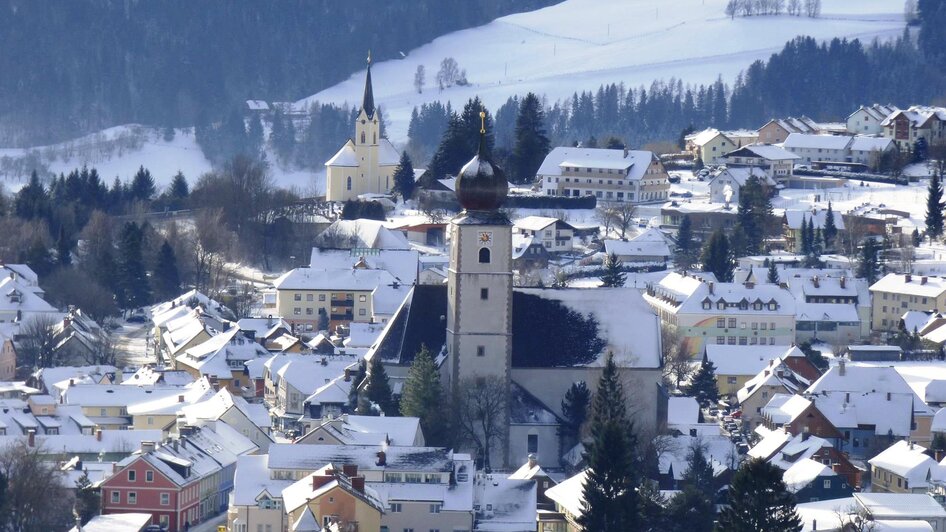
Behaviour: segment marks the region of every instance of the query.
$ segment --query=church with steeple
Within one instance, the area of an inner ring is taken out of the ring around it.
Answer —
[[[393,144],[381,135],[381,111],[375,106],[371,74],[371,61],[369,52],[364,93],[361,108],[354,125],[355,136],[347,141],[336,154],[325,163],[326,171],[326,200],[331,201],[343,202],[365,194],[388,194],[393,186],[393,178],[400,156]]]

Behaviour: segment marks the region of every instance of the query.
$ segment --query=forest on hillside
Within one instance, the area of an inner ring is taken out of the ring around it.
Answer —
[[[351,0],[288,0],[276,2],[195,2],[191,0],[0,0],[0,116],[0,146],[20,146],[52,143],[114,125],[132,122],[156,126],[190,126],[216,120],[244,99],[283,100],[298,99],[339,82],[363,66],[369,48],[377,60],[392,59],[440,35],[487,22],[499,16],[553,4],[557,0]]]

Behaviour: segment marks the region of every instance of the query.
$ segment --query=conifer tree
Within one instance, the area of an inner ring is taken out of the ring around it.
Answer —
[[[273,114],[270,136],[270,143],[277,155],[281,160],[286,161],[290,158],[295,148],[296,142],[296,134],[294,124],[291,117],[286,117],[278,107]]]
[[[141,228],[133,222],[127,222],[123,227],[119,236],[119,256],[117,272],[119,293],[119,301],[122,307],[127,309],[138,308],[150,302],[150,288],[144,267],[142,249],[143,234]]]
[[[824,246],[826,250],[833,250],[838,232],[834,212],[830,201],[827,208],[824,226],[822,231],[822,235],[824,240]]]
[[[668,508],[671,523],[670,532],[712,532],[715,518],[715,509],[712,497],[715,492],[715,484],[712,467],[706,458],[702,445],[699,441],[694,441],[688,451],[687,468],[682,478],[683,485],[682,490],[671,499]]]
[[[609,353],[599,381],[594,399],[590,431],[592,439],[585,448],[584,459],[588,466],[586,479],[583,486],[582,514],[577,521],[586,531],[619,532],[640,529],[640,507],[637,489],[640,485],[640,461],[637,454],[637,438],[632,424],[627,418],[624,391],[617,374],[613,353]]]
[[[133,199],[143,201],[150,201],[154,196],[156,192],[155,182],[150,171],[141,166],[133,178],[130,189],[130,194]]]
[[[715,370],[715,366],[709,359],[704,358],[698,371],[691,381],[688,390],[689,395],[694,396],[702,407],[708,407],[715,404],[719,398],[718,385]]]
[[[94,489],[86,471],[75,481],[76,495],[74,510],[83,524],[87,523],[94,517],[100,513],[101,507],[99,490]]]
[[[623,270],[623,265],[615,253],[611,253],[606,256],[603,266],[604,272],[599,279],[602,281],[602,287],[623,287],[626,279],[626,274]]]
[[[357,371],[352,377],[351,387],[349,392],[348,409],[351,413],[357,411],[360,413],[359,390],[366,377],[366,364],[364,360],[361,360],[358,365]]]
[[[515,144],[512,154],[511,176],[519,183],[529,183],[534,179],[539,168],[550,149],[550,143],[546,133],[544,122],[544,115],[541,102],[535,94],[530,92],[523,99],[520,104],[515,126]]]
[[[400,195],[405,200],[411,199],[413,195],[415,183],[414,178],[414,169],[411,160],[406,151],[402,151],[401,157],[398,165],[395,170],[393,178],[394,186],[394,192]]]
[[[720,282],[731,282],[735,265],[733,257],[731,253],[728,240],[725,234],[719,229],[713,233],[705,246],[701,257],[702,269],[705,272],[712,272]]]
[[[686,271],[690,269],[696,260],[696,253],[697,247],[696,243],[693,239],[692,228],[692,223],[689,215],[684,215],[681,220],[680,226],[678,230],[676,246],[674,254],[675,265],[678,270]]]
[[[587,417],[587,411],[590,400],[590,391],[584,381],[579,381],[573,383],[566,392],[561,403],[561,407],[564,419],[566,423],[563,427],[563,434],[577,439],[581,428]]]
[[[931,242],[942,236],[944,229],[944,208],[946,208],[946,203],[943,199],[943,187],[941,181],[941,175],[935,171],[931,176],[928,190],[925,221],[926,223],[926,233],[929,237]]]
[[[440,380],[439,372],[426,345],[422,345],[420,350],[415,356],[403,386],[400,404],[400,412],[402,416],[418,417],[426,439],[429,445],[443,445],[447,443],[448,433],[443,406],[443,392]]]
[[[60,266],[67,267],[72,263],[71,257],[72,241],[66,235],[64,226],[60,226],[59,233],[56,245],[57,247],[57,261]]]
[[[448,175],[456,175],[462,166],[472,157],[472,153],[468,153],[466,148],[464,124],[459,115],[453,113],[450,117],[447,128],[443,135],[439,145],[428,166],[428,170],[432,179],[442,179]]]
[[[397,414],[397,406],[392,396],[392,391],[387,374],[379,356],[374,356],[371,361],[368,372],[365,394],[367,400],[379,407],[385,416],[392,416]]]
[[[779,284],[780,280],[775,261],[771,261],[769,264],[767,276],[767,282],[771,284]]]
[[[167,240],[164,241],[158,253],[152,278],[154,294],[159,301],[170,299],[175,297],[179,294],[181,282],[175,254],[173,248]]]
[[[171,197],[176,200],[185,200],[189,195],[189,186],[185,176],[181,171],[178,171],[173,178],[170,187],[169,193]]]
[[[879,249],[874,238],[867,238],[862,245],[859,262],[858,261],[857,277],[866,279],[870,286],[877,281],[880,272],[878,256]]]
[[[26,220],[45,217],[48,215],[50,207],[49,204],[49,196],[46,189],[40,181],[37,172],[34,170],[31,174],[28,183],[19,190],[15,198],[13,211],[15,215]]]
[[[260,155],[265,141],[263,125],[258,114],[249,119],[249,127],[247,133],[247,148],[248,154],[254,158],[258,158]]]
[[[717,530],[729,532],[799,532],[803,527],[796,511],[794,496],[788,490],[783,480],[784,470],[761,459],[750,459],[742,464],[733,477],[729,490],[729,506],[720,513]]]

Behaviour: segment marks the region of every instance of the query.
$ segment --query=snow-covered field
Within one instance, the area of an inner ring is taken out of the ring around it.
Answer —
[[[750,63],[780,50],[788,40],[802,34],[821,39],[844,37],[868,40],[893,37],[901,33],[904,25],[902,3],[891,0],[825,0],[822,18],[767,16],[729,19],[723,15],[725,0],[570,0],[536,11],[507,16],[480,27],[448,34],[407,53],[406,58],[373,64],[375,98],[390,122],[389,134],[396,143],[404,141],[412,108],[431,100],[450,100],[455,107],[478,94],[491,109],[496,109],[511,95],[533,92],[546,95],[551,101],[568,97],[575,91],[596,89],[601,84],[619,82],[634,86],[672,77],[696,84],[711,82],[721,75],[730,84]],[[359,104],[365,75],[361,70],[345,81],[301,101]],[[471,85],[438,91],[434,78],[442,58],[453,57],[466,72]],[[413,89],[413,75],[418,65],[426,67],[427,87],[421,95]]]
[[[375,97],[390,123],[389,133],[395,143],[404,143],[411,109],[431,100],[450,100],[456,107],[477,94],[494,110],[510,96],[531,91],[545,95],[552,101],[568,97],[575,91],[593,90],[603,83],[620,82],[634,86],[673,77],[692,83],[708,83],[720,76],[729,83],[754,60],[763,59],[782,48],[785,42],[802,33],[822,40],[835,37],[886,38],[898,35],[903,29],[902,2],[891,0],[825,0],[822,18],[770,16],[729,19],[722,14],[726,0],[570,0],[536,11],[507,16],[477,28],[451,33],[407,53],[405,59],[380,62],[373,67]],[[160,131],[147,128],[144,142],[121,150],[96,148],[103,139],[112,139],[142,127],[126,124],[52,147],[23,150],[0,149],[0,158],[21,159],[33,153],[54,172],[67,171],[84,164],[96,167],[105,179],[129,178],[141,164],[150,169],[160,185],[166,184],[179,169],[192,181],[211,167],[194,140],[192,130],[179,130],[171,142],[164,141]],[[365,72],[359,71],[348,80],[302,100],[360,104]],[[278,184],[298,187],[304,194],[324,190],[324,172],[300,171],[270,166]],[[466,72],[472,85],[438,91],[434,79],[442,58],[453,57]],[[427,89],[420,95],[413,88],[413,73],[419,64],[427,70]],[[4,175],[0,163],[0,181],[8,191],[23,184]],[[43,152],[58,154],[54,159],[42,157]]]

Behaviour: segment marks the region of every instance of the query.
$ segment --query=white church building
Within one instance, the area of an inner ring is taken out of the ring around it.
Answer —
[[[326,171],[326,199],[330,201],[343,202],[365,194],[388,194],[394,185],[393,177],[401,155],[389,140],[381,136],[381,121],[380,110],[375,107],[373,93],[369,56],[365,87],[362,105],[355,122],[355,136],[347,141],[337,153],[325,163]]]

